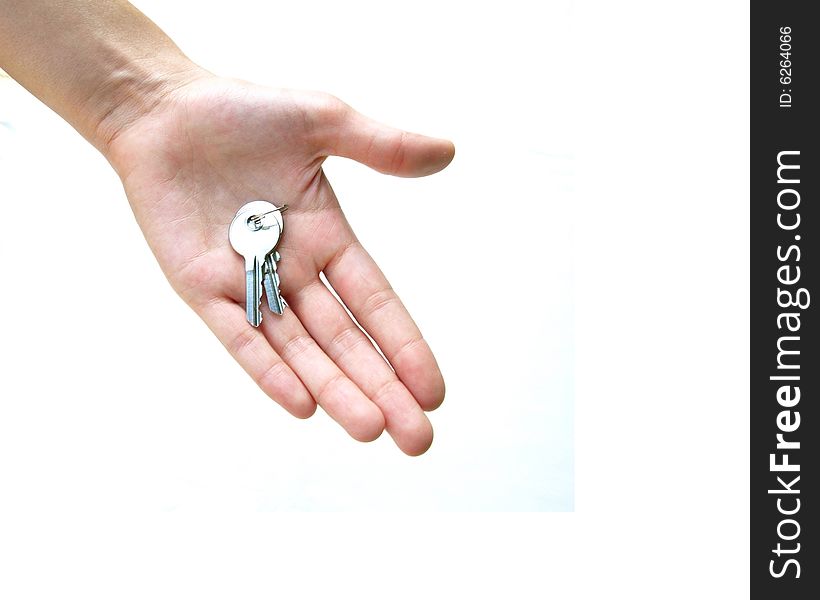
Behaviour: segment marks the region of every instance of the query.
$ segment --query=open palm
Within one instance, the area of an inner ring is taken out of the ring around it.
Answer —
[[[356,440],[371,441],[386,429],[403,451],[414,456],[429,449],[433,431],[424,411],[436,408],[444,398],[444,383],[435,360],[419,330],[375,263],[357,241],[320,166],[328,155],[346,156],[393,175],[418,176],[434,173],[448,165],[454,153],[452,143],[404,132],[372,122],[332,96],[316,93],[273,90],[233,80],[205,76],[177,90],[154,109],[125,128],[110,142],[109,158],[122,179],[132,207],[147,240],[174,289],[198,313],[234,357],[265,392],[295,416],[304,418],[313,414],[318,404]],[[233,251],[227,237],[228,226],[240,205],[258,198],[289,206],[284,234],[279,244],[281,291],[289,306],[282,317],[270,314],[263,302],[263,322],[257,330],[245,321],[244,260]],[[336,292],[389,360],[389,366],[319,278],[322,271]]]

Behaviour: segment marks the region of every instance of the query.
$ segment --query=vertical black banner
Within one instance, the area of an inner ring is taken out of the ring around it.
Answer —
[[[751,598],[820,599],[820,568],[816,522],[820,428],[818,420],[820,366],[816,351],[820,339],[814,302],[820,302],[818,244],[820,233],[820,159],[817,114],[820,109],[820,21],[812,17],[814,3],[778,1],[752,2],[751,26]]]

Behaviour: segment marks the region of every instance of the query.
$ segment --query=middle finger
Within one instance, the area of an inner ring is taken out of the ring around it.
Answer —
[[[318,278],[289,297],[291,306],[307,330],[330,358],[381,410],[384,415],[386,429],[401,450],[410,455],[422,454],[431,446],[433,434],[432,426],[418,403],[370,341],[324,284]]]

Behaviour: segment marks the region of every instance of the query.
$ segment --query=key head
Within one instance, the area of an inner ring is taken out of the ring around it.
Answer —
[[[262,262],[267,254],[273,251],[277,244],[281,235],[281,221],[277,220],[275,226],[256,230],[248,222],[250,217],[256,214],[273,210],[275,206],[268,202],[262,201],[256,201],[247,204],[241,208],[234,218],[229,229],[229,239],[232,246],[235,251],[251,262],[256,256]]]

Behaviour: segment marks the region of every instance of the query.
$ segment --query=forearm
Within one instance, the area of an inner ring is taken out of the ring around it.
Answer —
[[[156,106],[169,92],[203,74],[156,25],[127,2],[120,0],[0,0],[0,67],[65,119],[104,154],[110,141],[127,125]]]

